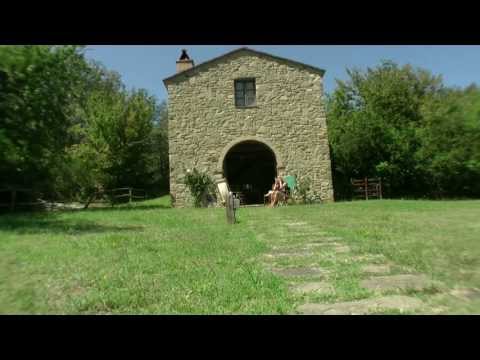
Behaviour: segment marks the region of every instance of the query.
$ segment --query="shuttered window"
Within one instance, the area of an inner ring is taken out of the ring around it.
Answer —
[[[256,94],[255,79],[239,79],[235,81],[235,105],[238,107],[243,107],[254,106],[256,103]]]

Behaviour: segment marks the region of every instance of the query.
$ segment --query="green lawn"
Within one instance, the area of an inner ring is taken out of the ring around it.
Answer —
[[[286,280],[268,271],[264,255],[275,246],[311,241],[311,235],[299,229],[288,233],[277,223],[306,222],[330,236],[339,237],[339,242],[350,245],[351,254],[337,255],[327,252],[308,259],[300,258],[279,260],[298,265],[312,261],[330,270],[336,294],[315,298],[320,302],[346,301],[374,296],[357,284],[362,278],[358,262],[348,260],[357,255],[377,254],[396,264],[398,273],[405,267],[444,282],[448,290],[456,288],[479,288],[480,282],[480,201],[403,201],[399,200],[365,201],[277,208],[243,208],[238,211],[239,224],[231,225],[226,224],[224,209],[171,209],[166,198],[110,209],[90,209],[85,211],[5,215],[0,215],[0,313],[36,313],[75,314],[79,313],[182,314],[284,314],[293,312],[302,299],[290,293]],[[414,293],[433,308],[443,307],[445,313],[480,313],[480,299],[475,298],[465,301],[442,295],[446,289]]]

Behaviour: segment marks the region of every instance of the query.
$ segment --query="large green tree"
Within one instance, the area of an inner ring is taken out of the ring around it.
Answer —
[[[69,139],[68,134],[71,123],[73,106],[82,92],[79,91],[87,69],[83,54],[83,47],[77,46],[0,46],[0,186],[20,186],[44,191],[48,193],[52,192],[57,165],[62,159],[65,147]]]
[[[84,196],[98,188],[108,189],[129,186],[148,189],[159,187],[164,175],[164,164],[159,162],[155,151],[167,153],[168,149],[163,147],[160,121],[162,114],[161,108],[153,97],[149,95],[143,90],[126,90],[117,74],[97,65],[98,82],[90,92],[87,100],[79,112],[79,123],[71,130],[79,141],[70,148],[70,160],[75,172],[74,177]]]
[[[422,126],[417,130],[417,135],[420,146],[413,159],[418,171],[424,175],[427,186],[426,193],[434,197],[455,196],[480,196],[480,90],[474,86],[464,90],[458,89],[446,89],[427,100],[422,109],[423,119]]]
[[[46,199],[63,199],[84,198],[100,187],[107,188],[122,186],[144,187],[154,193],[165,192],[168,187],[168,151],[166,129],[166,108],[144,90],[126,90],[118,73],[109,70],[99,63],[85,60],[83,46],[0,46],[0,187],[31,188],[42,191]]]
[[[337,82],[337,88],[327,100],[329,135],[332,152],[336,198],[350,197],[349,178],[382,176],[387,196],[450,196],[474,194],[478,153],[478,108],[479,102],[478,91],[475,87],[456,91],[445,88],[440,77],[434,76],[427,71],[406,65],[401,67],[391,61],[384,61],[379,66],[365,70],[348,70],[349,80]]]

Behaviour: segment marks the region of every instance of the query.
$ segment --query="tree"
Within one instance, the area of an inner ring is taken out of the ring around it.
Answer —
[[[154,150],[154,142],[161,143],[161,136],[153,132],[158,126],[161,113],[155,99],[143,90],[126,90],[117,74],[109,71],[100,66],[96,66],[97,80],[90,92],[88,97],[79,114],[80,119],[73,132],[79,141],[70,148],[72,163],[77,163],[80,173],[76,176],[79,187],[83,188],[82,194],[86,196],[97,188],[112,188],[128,186],[144,188],[152,186],[155,180],[152,175],[157,171],[155,161]],[[86,169],[90,175],[83,174]],[[167,151],[163,147],[160,151]]]
[[[158,105],[156,99],[143,90],[126,90],[118,73],[108,70],[99,63],[85,60],[82,46],[0,46],[0,186],[25,187],[43,191],[45,199],[59,198],[68,199],[88,197],[96,189],[123,186],[143,187],[157,193],[168,190],[168,149],[165,104]]]
[[[430,185],[428,191],[429,195],[434,197],[457,196],[480,196],[480,90],[470,87],[464,90],[454,89],[446,90],[431,97],[424,105],[422,110],[424,118],[422,126],[418,131],[420,146],[415,158],[417,168],[424,173],[426,182]]]
[[[5,186],[19,186],[37,189],[52,194],[57,162],[61,163],[68,137],[72,108],[71,104],[77,101],[78,89],[87,68],[83,55],[83,46],[0,46],[0,185]]]
[[[348,70],[349,80],[337,82],[338,88],[327,100],[329,135],[333,161],[336,198],[349,197],[349,181],[351,177],[379,176],[383,178],[387,196],[450,196],[476,192],[478,176],[478,155],[479,93],[474,85],[462,91],[444,88],[441,77],[431,75],[428,71],[414,68],[408,65],[401,67],[387,60],[375,68],[364,71]]]
[[[168,144],[168,115],[166,102],[162,102],[157,109],[158,113],[155,117],[156,121],[153,125],[151,136],[151,147],[149,153],[148,169],[151,174],[151,183],[149,186],[151,192],[158,195],[162,195],[169,192],[169,167]]]

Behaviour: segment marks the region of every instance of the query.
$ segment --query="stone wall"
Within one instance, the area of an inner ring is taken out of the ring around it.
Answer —
[[[319,194],[324,201],[333,201],[333,194],[330,157],[327,134],[325,110],[322,100],[323,89],[322,76],[308,68],[249,52],[239,52],[220,59],[190,72],[166,81],[168,93],[170,177],[170,190],[176,207],[191,206],[191,197],[183,181],[185,170],[195,168],[207,172],[213,177],[221,177],[223,157],[231,146],[240,141],[250,139],[261,141],[270,146],[276,155],[279,175],[297,174],[301,178],[307,176],[313,181],[312,190]],[[234,79],[251,77],[256,78],[256,106],[251,108],[236,108],[234,98]]]

